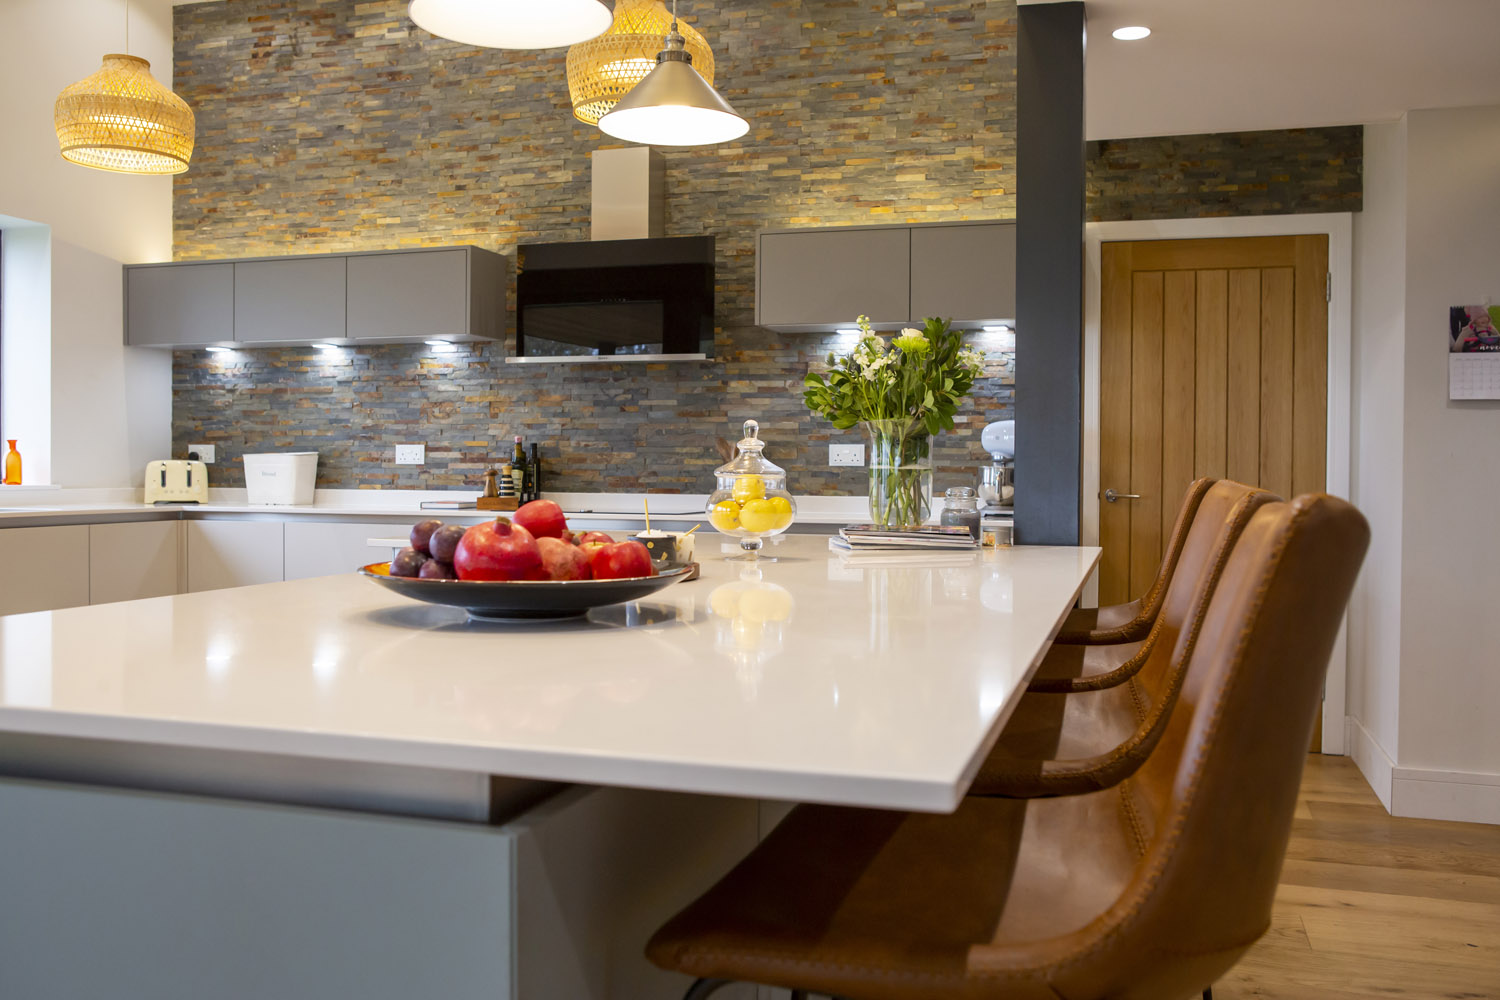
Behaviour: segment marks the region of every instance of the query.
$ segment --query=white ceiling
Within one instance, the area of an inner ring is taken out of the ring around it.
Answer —
[[[1089,39],[1086,67],[1086,131],[1089,139],[1302,127],[1393,120],[1409,109],[1500,103],[1500,0],[1085,0]],[[1115,27],[1142,23],[1153,30],[1150,38],[1135,42],[1118,42],[1109,35]]]

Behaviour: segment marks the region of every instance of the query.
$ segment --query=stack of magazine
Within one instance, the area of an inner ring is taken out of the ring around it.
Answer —
[[[978,548],[978,543],[968,528],[933,525],[887,526],[864,524],[843,528],[838,535],[830,538],[830,548],[839,551],[861,552],[868,551],[899,551],[922,550],[964,551]]]

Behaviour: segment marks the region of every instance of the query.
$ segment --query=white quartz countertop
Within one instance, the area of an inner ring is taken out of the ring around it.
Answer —
[[[341,520],[372,518],[486,519],[495,515],[472,509],[421,509],[422,501],[472,499],[474,494],[457,491],[390,490],[318,490],[311,505],[258,505],[248,503],[243,489],[213,488],[208,503],[154,505],[143,503],[140,489],[74,490],[25,490],[8,496],[0,492],[0,526],[40,518],[85,520],[91,517],[210,515],[272,515],[293,518],[325,518]],[[558,502],[569,516],[595,521],[641,522],[644,501],[650,504],[651,517],[676,523],[706,522],[706,495],[550,493],[545,496]],[[844,525],[868,520],[868,503],[863,497],[797,496],[799,524]]]
[[[1098,559],[1096,548],[1036,547],[851,559],[830,553],[823,537],[785,535],[766,550],[778,559],[754,567],[701,544],[702,580],[676,585],[643,602],[597,609],[586,620],[516,625],[470,622],[462,611],[409,601],[353,574],[0,618],[0,731],[438,768],[525,778],[934,811],[954,809],[1054,632]]]

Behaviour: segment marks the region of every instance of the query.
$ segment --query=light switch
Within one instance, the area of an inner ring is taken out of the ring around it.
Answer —
[[[395,448],[395,464],[402,465],[421,465],[425,463],[425,444],[397,444]]]

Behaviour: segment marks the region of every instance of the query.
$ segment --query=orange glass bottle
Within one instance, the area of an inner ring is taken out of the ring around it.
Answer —
[[[4,481],[4,485],[20,485],[22,481],[22,458],[17,449],[17,439],[8,439],[9,451],[6,455]]]

